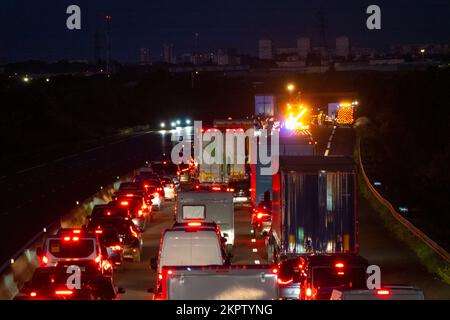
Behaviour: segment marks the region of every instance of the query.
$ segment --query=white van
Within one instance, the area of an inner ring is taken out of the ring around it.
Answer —
[[[422,290],[414,287],[408,286],[393,285],[391,286],[384,286],[380,289],[370,290],[366,289],[362,290],[356,290],[348,289],[338,290],[334,289],[331,296],[331,300],[424,300],[424,295]]]
[[[157,270],[158,277],[157,280],[157,289],[161,279],[162,267],[167,266],[221,266],[230,264],[230,255],[227,255],[225,247],[226,240],[221,237],[220,228],[215,224],[198,222],[179,223],[175,223],[171,229],[165,230],[162,236],[160,244],[159,255],[151,259],[151,268]]]

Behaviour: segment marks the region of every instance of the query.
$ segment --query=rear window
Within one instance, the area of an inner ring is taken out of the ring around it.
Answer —
[[[182,210],[182,215],[184,220],[204,220],[205,218],[205,207],[204,205],[194,206],[187,205],[183,205]]]
[[[216,232],[210,231],[187,232],[183,231],[172,231],[166,233],[163,242],[160,263],[160,267],[165,266],[184,266],[207,265],[223,265],[221,249]]]
[[[95,219],[96,218],[112,216],[121,217],[125,217],[128,215],[127,210],[115,208],[94,208],[93,213],[92,211],[91,217]]]
[[[351,267],[340,270],[330,267],[314,267],[313,270],[313,286],[316,288],[324,288],[344,286],[348,286],[352,288],[366,288],[366,269],[363,267]],[[338,274],[338,272],[343,272],[343,274]]]
[[[54,256],[58,258],[85,258],[89,256],[94,253],[95,244],[93,239],[81,239],[77,241],[66,241],[58,239],[54,239],[49,241],[49,246],[48,251]]]
[[[250,188],[250,182],[244,181],[234,181],[236,182],[231,182],[229,183],[229,187],[236,189],[242,189],[246,190]]]

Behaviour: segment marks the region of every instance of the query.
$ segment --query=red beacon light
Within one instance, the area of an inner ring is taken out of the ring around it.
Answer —
[[[188,222],[188,227],[201,227],[202,225],[202,223],[200,222]]]
[[[390,295],[390,291],[385,289],[381,289],[377,290],[377,295],[382,296],[386,296]]]

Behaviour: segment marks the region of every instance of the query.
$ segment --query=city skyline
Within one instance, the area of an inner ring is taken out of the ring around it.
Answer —
[[[317,14],[323,7],[327,47],[335,47],[335,37],[348,36],[356,47],[366,47],[386,50],[391,46],[399,44],[449,43],[450,23],[448,17],[450,4],[443,1],[398,1],[395,5],[384,0],[377,3],[382,8],[382,30],[370,31],[366,28],[366,7],[372,3],[368,1],[342,1],[338,4],[327,1],[310,5],[305,1],[284,1],[282,6],[274,1],[240,3],[233,1],[225,3],[217,1],[196,9],[182,2],[175,1],[171,6],[160,1],[154,1],[150,4],[140,1],[133,1],[133,5],[122,4],[117,1],[99,1],[94,4],[87,1],[77,1],[82,10],[82,31],[70,31],[65,28],[65,10],[70,2],[36,4],[28,0],[19,0],[23,6],[17,6],[17,1],[6,1],[0,14],[0,59],[10,62],[34,59],[49,61],[63,59],[74,60],[79,59],[94,60],[95,34],[104,34],[104,23],[101,18],[107,14],[112,16],[112,58],[122,62],[138,62],[140,48],[148,48],[155,60],[161,60],[163,44],[173,44],[175,55],[196,51],[206,51],[221,48],[238,48],[240,53],[258,56],[258,39],[271,38],[277,47],[295,47],[298,38],[309,37],[313,47],[319,46],[322,31]],[[46,19],[39,19],[45,11]]]

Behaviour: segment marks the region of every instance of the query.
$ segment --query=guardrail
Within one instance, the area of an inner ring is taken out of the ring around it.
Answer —
[[[372,193],[381,204],[389,210],[393,217],[405,227],[413,234],[447,262],[450,263],[450,254],[443,248],[430,238],[403,216],[398,212],[395,209],[390,202],[381,195],[371,183],[365,172],[362,160],[361,153],[361,141],[359,138],[358,143],[358,152],[360,171],[365,182]]]
[[[0,300],[13,299],[20,289],[24,282],[29,280],[38,264],[35,252],[36,247],[42,244],[44,237],[48,234],[54,234],[61,227],[79,227],[80,221],[84,221],[85,216],[90,213],[94,205],[110,200],[111,195],[121,182],[127,181],[135,175],[137,171],[132,171],[121,179],[114,182],[110,185],[103,188],[100,191],[84,201],[77,207],[67,214],[52,222],[44,228],[25,244],[17,252],[11,256],[10,260],[4,262],[0,267]]]

